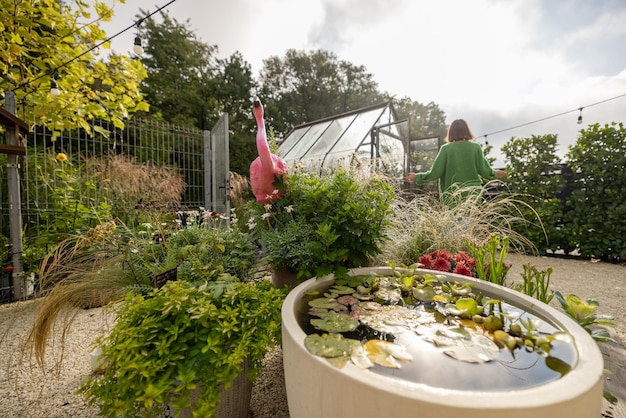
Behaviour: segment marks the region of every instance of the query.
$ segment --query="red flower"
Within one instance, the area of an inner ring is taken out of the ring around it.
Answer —
[[[424,266],[424,268],[428,269],[432,269],[432,259],[430,255],[423,255],[419,258],[418,262]]]
[[[453,273],[468,276],[470,276],[471,278],[472,274],[471,269],[464,263],[466,262],[458,262],[455,267]]]
[[[449,262],[447,258],[439,257],[434,260],[433,267],[433,269],[436,270],[445,272],[449,272],[451,267],[451,265],[450,260]]]

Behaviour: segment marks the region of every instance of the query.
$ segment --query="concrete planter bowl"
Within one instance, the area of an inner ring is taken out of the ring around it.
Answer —
[[[391,374],[380,374],[368,369],[362,369],[349,362],[342,369],[331,365],[326,359],[310,354],[304,345],[306,334],[297,318],[306,310],[305,294],[312,290],[324,290],[335,280],[332,275],[303,282],[289,293],[282,307],[282,343],[285,379],[290,418],[340,417],[345,418],[378,418],[382,417],[405,418],[502,418],[543,418],[563,416],[569,418],[598,417],[601,413],[603,381],[603,358],[597,344],[582,327],[561,312],[533,298],[507,288],[469,277],[452,274],[445,274],[451,280],[476,283],[473,291],[504,301],[512,306],[534,315],[558,330],[567,331],[573,338],[573,364],[570,371],[562,376],[544,383],[513,389],[495,383],[489,387],[490,377],[482,372],[483,364],[458,365],[459,374],[463,367],[470,367],[478,385],[461,389],[404,380]],[[440,363],[437,359],[438,353],[425,353],[427,374],[456,373],[457,363]],[[387,267],[352,269],[352,275],[372,274],[389,275],[393,272]],[[417,270],[418,273],[435,273],[427,270]]]

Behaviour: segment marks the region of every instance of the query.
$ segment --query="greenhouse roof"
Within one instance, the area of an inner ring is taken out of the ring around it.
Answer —
[[[286,136],[280,145],[278,153],[289,165],[301,164],[309,169],[330,168],[346,165],[354,158],[361,161],[365,160],[376,159],[394,170],[402,170],[404,163],[404,143],[406,139],[403,135],[408,134],[408,129],[403,129],[395,119],[395,114],[391,102],[388,102],[363,108],[307,123],[294,127]]]

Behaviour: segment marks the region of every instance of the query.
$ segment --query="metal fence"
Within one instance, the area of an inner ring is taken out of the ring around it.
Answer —
[[[20,168],[23,230],[26,232],[23,241],[34,238],[28,234],[30,226],[36,225],[39,229],[46,228],[48,222],[54,222],[55,215],[66,214],[74,208],[59,207],[56,193],[63,192],[63,187],[52,187],[51,181],[59,179],[58,167],[52,164],[59,154],[64,154],[73,166],[72,175],[81,176],[83,170],[89,170],[89,161],[102,160],[112,156],[125,156],[140,164],[150,164],[156,167],[166,166],[172,169],[182,177],[186,186],[180,207],[187,208],[211,207],[211,173],[205,173],[205,167],[210,171],[211,161],[206,159],[211,153],[206,150],[211,147],[209,139],[217,135],[227,143],[227,131],[207,132],[150,120],[129,120],[122,130],[108,123],[95,121],[91,127],[95,134],[91,136],[84,130],[64,132],[58,136],[44,127],[34,126],[28,135],[26,156],[20,157]],[[7,186],[7,155],[0,155],[0,246],[0,258],[3,268],[0,272],[0,303],[10,301],[10,275],[11,249],[9,237],[9,208]],[[80,189],[81,199],[96,207],[104,197],[98,187]],[[126,202],[130,211],[141,202]]]

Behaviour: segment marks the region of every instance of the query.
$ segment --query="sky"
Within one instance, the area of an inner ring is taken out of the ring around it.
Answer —
[[[400,98],[408,97],[423,104],[434,102],[446,115],[446,124],[460,118],[466,120],[479,141],[494,146],[490,156],[495,157],[497,167],[506,164],[499,148],[513,137],[550,134],[558,135],[558,153],[563,158],[582,130],[594,123],[626,122],[626,0],[385,0],[231,0],[227,1],[176,0],[164,9],[180,23],[187,23],[201,41],[218,47],[218,56],[224,58],[239,51],[252,68],[254,77],[258,77],[264,59],[274,56],[283,57],[287,49],[310,51],[321,49],[333,52],[340,59],[365,68],[378,84],[379,90]],[[110,37],[133,25],[140,10],[153,12],[172,0],[126,0],[126,4],[115,3],[113,21],[101,25]],[[135,30],[129,30],[114,39],[111,48],[118,53],[130,52]],[[577,122],[582,107],[583,125]]]

